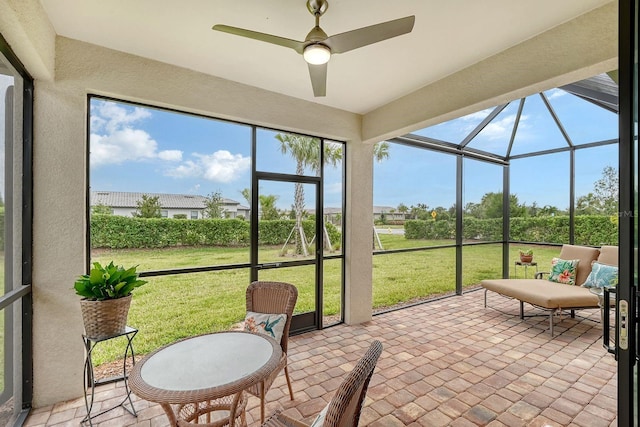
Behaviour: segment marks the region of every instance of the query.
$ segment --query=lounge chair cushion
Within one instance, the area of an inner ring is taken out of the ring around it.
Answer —
[[[599,258],[600,250],[591,247],[565,244],[562,247],[559,258],[567,260],[576,259],[580,260],[577,270],[575,281],[575,285],[582,285],[586,280],[591,270],[591,262]]]
[[[256,333],[263,334],[274,338],[279,344],[282,338],[287,318],[287,314],[277,314],[259,313],[248,311],[245,318],[245,330]]]
[[[594,262],[592,265],[592,270],[584,284],[581,286],[588,288],[603,288],[606,286],[615,286],[618,282],[618,268],[614,266],[609,265],[598,262]]]
[[[552,309],[564,309],[594,307],[598,307],[598,297],[586,288],[579,286],[572,286],[560,283],[551,282],[546,280],[530,279],[495,279],[493,280],[482,280],[482,286],[486,289],[541,307]]]
[[[551,261],[551,271],[548,280],[554,282],[574,285],[576,280],[576,275],[580,260],[578,259],[567,260],[555,257]]]
[[[618,246],[602,246],[600,249],[600,254],[597,259],[598,263],[605,264],[612,266],[618,266]]]

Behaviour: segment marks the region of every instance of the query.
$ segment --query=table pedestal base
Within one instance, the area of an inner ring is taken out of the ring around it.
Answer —
[[[247,398],[245,392],[241,392],[234,395],[209,401],[176,405],[162,404],[161,405],[168,417],[172,426],[183,427],[195,426],[204,427],[247,427],[246,414]]]

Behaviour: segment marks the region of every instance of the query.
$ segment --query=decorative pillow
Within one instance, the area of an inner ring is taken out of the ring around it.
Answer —
[[[618,282],[618,268],[614,266],[594,262],[592,265],[592,269],[584,284],[581,286],[588,288],[603,288],[609,286],[616,286]]]
[[[318,415],[310,426],[311,427],[322,427],[327,413],[328,411],[329,405],[328,403]]]
[[[551,264],[552,265],[548,280],[554,282],[567,284],[574,285],[575,283],[576,275],[579,259],[569,260],[565,260],[558,258],[553,258]]]
[[[279,314],[257,313],[248,311],[245,318],[245,330],[251,332],[264,334],[273,338],[278,342],[280,342],[282,337],[287,318],[287,314]]]

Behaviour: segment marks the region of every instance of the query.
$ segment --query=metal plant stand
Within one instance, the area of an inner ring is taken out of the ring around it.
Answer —
[[[84,368],[85,405],[87,413],[80,424],[92,426],[92,419],[121,406],[128,412],[134,416],[138,417],[131,398],[131,391],[128,384],[127,365],[127,359],[130,355],[134,366],[135,364],[135,355],[132,341],[139,330],[127,326],[124,332],[115,335],[102,338],[94,338],[82,335],[86,351],[86,356]],[[97,344],[122,336],[126,337],[127,341],[124,354],[123,363],[123,372],[122,377],[118,377],[106,380],[96,381],[92,359],[92,353]],[[95,395],[95,387],[101,384],[121,379],[123,379],[126,393],[122,402],[95,415],[91,415],[91,411],[93,407]],[[128,401],[129,407],[125,406]]]

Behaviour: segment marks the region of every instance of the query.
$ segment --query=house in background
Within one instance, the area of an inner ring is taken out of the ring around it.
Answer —
[[[173,218],[177,215],[185,215],[189,219],[203,219],[206,206],[207,197],[196,195],[153,193],[123,192],[103,191],[91,191],[91,208],[102,205],[110,208],[113,215],[132,217],[136,211],[143,195],[153,197],[157,197],[161,208],[161,214],[163,218]],[[240,218],[249,219],[250,209],[234,200],[223,198],[221,203],[225,218]]]
[[[384,218],[385,221],[404,221],[406,218],[406,214],[398,211],[396,207],[390,206],[373,206],[373,211],[374,221],[380,221]]]

